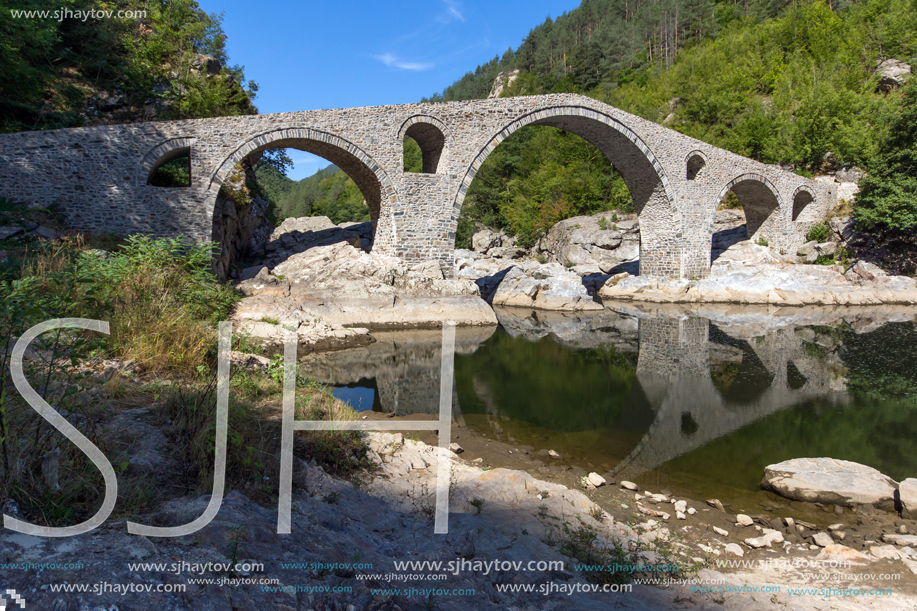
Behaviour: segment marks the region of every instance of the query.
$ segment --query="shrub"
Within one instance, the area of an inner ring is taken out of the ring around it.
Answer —
[[[827,241],[831,233],[831,230],[828,224],[822,222],[810,227],[806,234],[806,241],[815,241],[821,243]]]

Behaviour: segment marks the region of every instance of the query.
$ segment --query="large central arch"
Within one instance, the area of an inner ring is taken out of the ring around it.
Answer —
[[[681,217],[676,208],[675,193],[662,166],[645,143],[631,130],[610,116],[582,106],[558,106],[536,111],[516,119],[492,137],[475,158],[466,172],[454,199],[450,229],[455,231],[466,193],[475,175],[492,151],[504,140],[520,128],[532,125],[550,126],[574,133],[589,142],[605,155],[622,176],[631,194],[636,211],[640,219],[640,251],[639,274],[679,277],[683,275],[683,252],[679,245],[682,240]]]
[[[396,191],[382,167],[360,148],[340,137],[329,133],[309,128],[285,128],[264,132],[247,139],[234,150],[211,175],[208,189],[209,193],[208,208],[212,212],[220,187],[236,165],[249,156],[264,150],[276,148],[293,148],[323,157],[344,171],[357,185],[366,201],[373,227],[373,252],[390,255],[396,243],[395,227],[392,221],[392,206],[397,198]]]

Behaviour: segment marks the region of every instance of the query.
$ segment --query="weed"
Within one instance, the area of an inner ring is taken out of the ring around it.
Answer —
[[[761,238],[760,236],[756,242],[756,244],[760,246],[767,247],[769,246],[769,242],[766,238],[762,236]]]
[[[230,565],[234,567],[239,562],[239,549],[245,534],[245,524],[239,524],[239,525],[231,529],[231,532],[228,543],[227,555],[230,561]]]
[[[479,515],[481,513],[482,509],[485,504],[485,500],[481,498],[475,497],[468,501],[469,505],[476,509],[475,515]]]
[[[822,222],[814,225],[809,228],[806,234],[806,241],[815,241],[821,243],[825,242],[831,234],[831,227],[826,223]]]
[[[608,220],[603,216],[604,217],[600,217],[598,221],[598,225],[601,230],[608,230],[610,227]]]
[[[602,522],[605,518],[605,512],[600,507],[596,505],[590,510],[589,514],[595,521]]]

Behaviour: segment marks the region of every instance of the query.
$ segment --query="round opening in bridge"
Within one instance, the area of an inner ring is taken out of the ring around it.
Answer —
[[[796,220],[803,211],[805,207],[815,200],[813,196],[808,190],[800,189],[796,194],[794,198],[793,207],[792,220]]]
[[[445,142],[445,136],[439,128],[431,123],[419,122],[411,124],[406,131],[403,143],[404,172],[436,174],[443,153]]]
[[[147,185],[170,188],[191,187],[191,152],[190,147],[180,147],[167,152],[154,163],[147,180]]]
[[[688,180],[694,180],[706,165],[704,158],[698,154],[693,154],[688,160],[686,166],[686,176]]]
[[[681,416],[681,431],[683,435],[688,436],[695,434],[698,430],[699,426],[693,417],[690,412],[683,412]]]

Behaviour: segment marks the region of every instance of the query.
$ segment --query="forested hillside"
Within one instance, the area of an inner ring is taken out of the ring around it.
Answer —
[[[713,144],[767,163],[782,163],[808,176],[850,164],[870,168],[901,111],[901,91],[879,88],[878,64],[887,57],[913,64],[917,50],[917,0],[870,0],[858,3],[814,1],[789,3],[760,0],[741,2],[660,0],[640,3],[629,0],[585,0],[579,8],[535,28],[518,48],[478,68],[427,101],[445,101],[487,97],[498,74],[518,70],[518,77],[502,91],[502,96],[562,92],[582,93]],[[575,196],[571,189],[540,189],[545,166],[532,166],[519,160],[543,158],[558,165],[551,170],[553,176],[574,172],[590,145],[571,146],[556,133],[543,137],[525,133],[552,128],[530,128],[520,131],[493,152],[469,190],[459,232],[460,245],[467,242],[474,221],[505,228],[532,243],[550,219],[595,209],[595,201]],[[617,179],[596,165],[586,182],[605,185]]]
[[[894,136],[888,130],[902,113],[902,91],[880,83],[879,64],[886,58],[917,65],[917,0],[815,1],[751,0],[585,0],[578,8],[534,28],[516,50],[510,49],[424,101],[434,102],[486,98],[499,75],[516,74],[501,96],[565,92],[584,94],[713,144],[766,163],[779,163],[807,176],[856,165],[881,174],[875,164]],[[508,230],[525,245],[534,243],[555,221],[605,209],[628,210],[629,196],[621,178],[592,146],[573,135],[545,127],[530,127],[515,133],[491,154],[469,189],[458,230],[458,245],[468,247],[476,222]],[[887,215],[888,222],[901,229],[901,218],[917,219],[917,206],[913,215]],[[917,201],[917,193],[904,188],[896,197]],[[882,225],[883,214],[869,213],[867,222]]]
[[[257,112],[251,101],[258,86],[246,81],[241,66],[229,66],[219,17],[205,13],[194,0],[69,0],[58,5],[42,0],[0,0],[0,56],[4,77],[0,84],[0,132],[45,129],[137,121],[249,114]],[[129,11],[124,18],[60,18],[53,12],[66,10],[73,14],[91,10]],[[19,11],[51,11],[44,17]]]
[[[258,183],[271,201],[270,214],[276,224],[289,217],[314,216],[327,216],[335,223],[350,221],[369,221],[369,211],[363,202],[364,198],[354,182],[336,166],[330,165],[311,176],[297,182],[288,178],[269,165],[260,163],[255,166]]]
[[[336,223],[351,221],[361,222],[370,220],[368,208],[363,204],[364,198],[355,183],[336,166],[330,165],[313,175],[296,182],[286,177],[282,164],[277,164],[278,150],[269,151],[255,167],[258,183],[270,201],[269,216],[276,225],[286,218],[305,216],[327,216]],[[422,153],[416,141],[406,137],[404,145],[404,169],[409,172],[420,172],[422,168]]]

